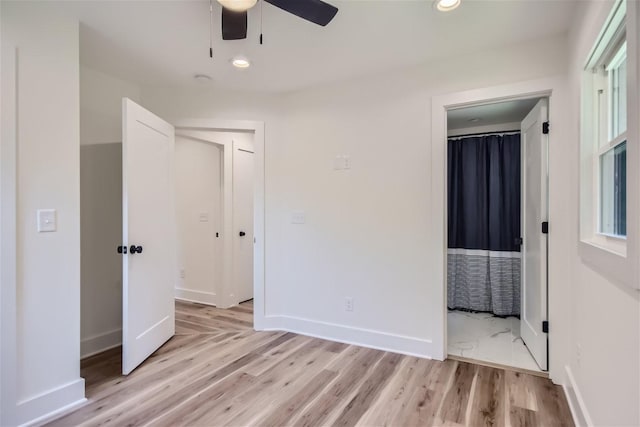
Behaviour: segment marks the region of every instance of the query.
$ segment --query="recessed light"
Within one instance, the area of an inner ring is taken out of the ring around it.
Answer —
[[[232,65],[237,68],[244,69],[250,67],[251,63],[250,62],[247,58],[241,57],[237,57],[232,59]]]
[[[446,12],[451,11],[455,9],[460,5],[461,1],[462,0],[436,0],[435,5],[436,9],[442,12]]]
[[[204,74],[196,74],[195,76],[194,74],[194,79],[199,82],[208,82],[212,80],[212,77],[208,75]]]

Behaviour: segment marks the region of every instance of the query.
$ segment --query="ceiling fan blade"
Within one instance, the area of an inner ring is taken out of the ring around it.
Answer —
[[[336,7],[320,0],[264,0],[266,2],[306,20],[325,27],[334,17],[338,11]]]
[[[222,36],[223,40],[233,40],[246,39],[247,35],[247,12],[238,12],[232,11],[223,7],[222,10]]]

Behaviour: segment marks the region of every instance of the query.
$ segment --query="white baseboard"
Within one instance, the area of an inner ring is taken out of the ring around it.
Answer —
[[[333,341],[418,357],[431,359],[433,354],[433,342],[429,340],[361,328],[354,327],[284,315],[265,316],[262,330],[281,330]]]
[[[570,368],[567,364],[565,368],[567,380],[563,386],[564,391],[570,408],[575,425],[579,427],[585,427],[594,425],[589,414],[581,394],[576,383]]]
[[[216,293],[199,291],[192,290],[181,288],[175,288],[175,298],[177,299],[208,305],[216,306]]]
[[[42,425],[59,417],[83,404],[86,400],[85,395],[84,379],[80,378],[76,380],[44,393],[22,401],[17,404],[17,410],[19,425],[24,426],[37,426]]]
[[[118,328],[110,331],[88,337],[81,340],[81,358],[83,359],[121,345],[122,343],[122,329]]]

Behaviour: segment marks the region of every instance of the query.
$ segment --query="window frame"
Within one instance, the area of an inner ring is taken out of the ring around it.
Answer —
[[[638,147],[640,110],[638,91],[638,59],[639,55],[638,24],[640,20],[640,7],[636,1],[616,0],[585,61],[581,80],[581,133],[580,137],[579,214],[578,239],[579,255],[583,261],[599,272],[612,280],[640,290],[640,252],[639,248],[640,226],[640,198],[637,194],[640,187],[640,172],[633,165],[640,164],[640,155]],[[602,232],[601,221],[602,210],[601,161],[603,155],[623,143],[626,140],[626,236]],[[614,69],[624,61],[626,56],[626,130],[614,136],[612,103],[614,102],[611,78],[602,78],[610,74],[604,66]],[[599,97],[604,85],[606,100]],[[606,106],[606,116],[602,117],[602,109]],[[626,46],[625,53],[621,54],[622,46]],[[602,129],[603,123],[607,129]]]

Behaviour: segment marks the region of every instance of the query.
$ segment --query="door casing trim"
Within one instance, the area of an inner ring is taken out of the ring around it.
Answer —
[[[441,301],[439,317],[442,326],[436,329],[440,336],[433,336],[434,348],[434,358],[444,361],[447,357],[447,324],[446,277],[447,265],[446,261],[447,245],[447,181],[446,177],[447,147],[447,111],[467,107],[515,100],[537,98],[549,98],[549,121],[554,124],[554,130],[549,135],[549,148],[557,137],[555,131],[560,129],[563,105],[566,101],[566,80],[562,76],[554,77],[452,93],[436,96],[431,99],[431,160],[430,189],[432,202],[430,227],[432,239],[440,249],[434,253],[432,277],[437,285],[437,290]],[[564,366],[567,360],[564,347],[560,343],[561,337],[557,334],[549,334],[549,377],[556,383],[564,383]],[[550,269],[548,283],[548,305],[549,319],[559,323],[566,316],[555,308],[560,305],[561,296],[563,292],[561,284],[555,280],[554,271]],[[549,184],[553,182],[553,171],[549,167]],[[552,246],[554,241],[549,237],[549,245]]]

